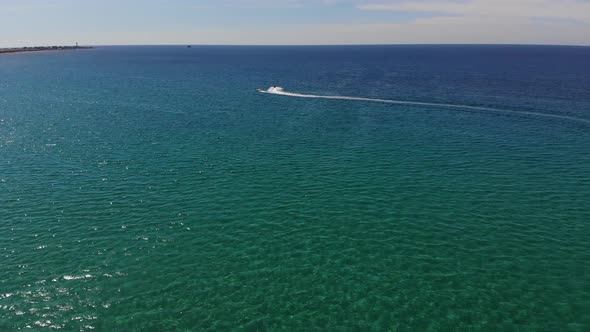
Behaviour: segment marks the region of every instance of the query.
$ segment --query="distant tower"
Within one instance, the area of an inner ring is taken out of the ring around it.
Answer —
[[[76,47],[78,47],[78,42],[76,42]]]

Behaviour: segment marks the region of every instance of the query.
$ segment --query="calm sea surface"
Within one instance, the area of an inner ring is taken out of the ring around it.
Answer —
[[[0,330],[134,331],[243,330],[434,331],[453,330],[590,331],[590,48],[523,46],[209,47],[161,47],[103,47],[87,51],[31,53],[0,56]],[[297,93],[352,96],[485,107],[498,111],[338,100],[306,99],[255,93],[255,89],[277,84]]]

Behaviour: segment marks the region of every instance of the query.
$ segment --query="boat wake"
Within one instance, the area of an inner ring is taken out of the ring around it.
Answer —
[[[585,119],[571,116],[545,113],[540,112],[513,110],[509,110],[487,107],[456,104],[421,102],[388,99],[370,98],[349,96],[327,95],[321,95],[294,93],[285,91],[284,88],[277,86],[273,86],[265,90],[263,89],[257,89],[258,92],[268,94],[302,98],[326,99],[339,100],[346,100],[383,103],[416,106],[422,106],[444,108],[470,111],[491,112],[509,114],[531,116],[551,118],[573,121],[581,123],[590,124],[590,119]]]

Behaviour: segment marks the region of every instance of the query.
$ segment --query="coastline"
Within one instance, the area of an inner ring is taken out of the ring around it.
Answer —
[[[39,46],[37,47],[32,47],[10,48],[0,48],[0,54],[9,54],[29,52],[57,51],[72,50],[77,50],[94,49],[94,47],[88,46]]]

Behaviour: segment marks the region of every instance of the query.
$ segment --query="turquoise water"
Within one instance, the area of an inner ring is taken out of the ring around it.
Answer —
[[[590,48],[491,46],[370,46],[358,47],[105,47],[87,51],[22,54],[0,57],[0,329],[137,331],[198,330],[354,330],[365,331],[456,330],[589,331],[590,319]],[[298,93],[353,96],[493,108],[504,112],[429,106],[388,104],[347,100],[306,99],[260,94],[253,90],[277,84]]]

